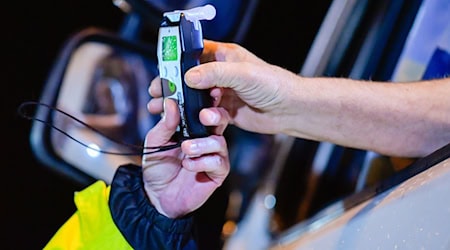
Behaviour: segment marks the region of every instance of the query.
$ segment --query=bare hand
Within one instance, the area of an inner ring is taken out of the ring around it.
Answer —
[[[172,218],[179,217],[191,212],[200,207],[223,182],[230,171],[228,152],[226,142],[224,138],[221,134],[226,126],[226,121],[219,119],[208,120],[207,118],[201,120],[205,125],[216,126],[217,135],[212,135],[208,137],[183,141],[181,148],[177,148],[162,152],[144,155],[142,164],[143,166],[143,179],[146,192],[152,203],[160,213]],[[165,112],[164,116],[146,136],[145,146],[149,147],[167,145],[171,144],[170,139],[175,132],[179,121],[178,107],[174,101],[167,99],[165,105]]]

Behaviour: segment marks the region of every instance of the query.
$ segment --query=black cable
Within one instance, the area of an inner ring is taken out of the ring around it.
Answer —
[[[18,113],[24,118],[30,120],[34,120],[42,123],[54,129],[63,134],[69,138],[85,147],[100,153],[116,155],[144,155],[170,150],[179,147],[181,144],[181,142],[177,142],[171,145],[152,147],[146,147],[138,145],[130,144],[117,140],[106,135],[99,130],[89,125],[72,115],[64,111],[50,105],[44,103],[33,101],[28,101],[21,104],[18,109]],[[56,111],[70,118],[80,124],[90,129],[94,132],[113,142],[117,144],[123,145],[127,147],[141,150],[138,152],[115,152],[107,151],[95,148],[84,143],[80,141],[61,129],[57,127],[51,123],[27,114],[24,109],[28,106],[43,106],[51,110]],[[144,150],[154,150],[149,152],[144,152]]]

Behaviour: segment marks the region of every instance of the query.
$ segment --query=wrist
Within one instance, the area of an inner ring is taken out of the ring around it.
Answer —
[[[179,214],[174,214],[169,212],[164,209],[161,203],[161,200],[158,195],[147,188],[147,185],[144,184],[144,188],[150,203],[156,210],[156,211],[162,215],[167,216],[165,217],[173,219],[181,216],[177,215]]]
[[[279,94],[281,100],[278,106],[276,114],[277,114],[276,122],[278,126],[276,132],[291,135],[297,130],[299,122],[303,122],[300,120],[302,118],[303,114],[307,113],[308,102],[307,98],[313,96],[309,89],[305,87],[305,78],[292,72],[287,73],[289,74],[283,73],[285,77],[280,81],[283,86]]]
[[[182,218],[171,219],[157,211],[148,198],[142,180],[142,171],[141,167],[132,165],[125,165],[118,168],[111,184],[111,188],[109,198],[109,204],[111,215],[116,226],[131,246],[139,248],[154,249],[174,249],[178,246],[187,244],[192,237],[193,220],[193,216],[185,216]],[[174,235],[178,236],[174,240]]]

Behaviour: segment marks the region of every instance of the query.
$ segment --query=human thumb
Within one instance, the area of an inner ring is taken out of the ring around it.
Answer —
[[[239,72],[235,68],[236,64],[234,64],[223,62],[211,62],[199,65],[192,68],[186,72],[185,77],[186,84],[190,87],[198,89],[208,89],[216,87],[230,88],[234,88],[235,83],[238,78],[237,76]],[[233,77],[229,75],[232,73]]]

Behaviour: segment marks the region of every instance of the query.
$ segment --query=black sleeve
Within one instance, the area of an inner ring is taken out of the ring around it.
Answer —
[[[146,195],[143,185],[141,167],[129,164],[119,167],[116,172],[112,182],[109,200],[109,204],[112,217],[116,225],[130,245],[135,249],[185,249],[197,249],[193,234],[193,220],[192,215],[188,215],[182,218],[176,219],[171,219],[159,213],[150,202]]]

